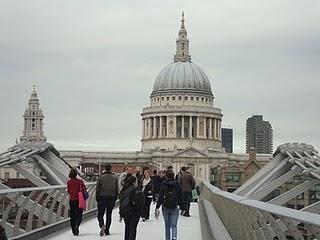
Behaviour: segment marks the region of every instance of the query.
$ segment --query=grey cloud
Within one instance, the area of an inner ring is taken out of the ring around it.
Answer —
[[[45,129],[48,139],[61,149],[112,150],[136,150],[140,147],[141,127],[140,110],[148,105],[153,83],[159,71],[173,59],[181,9],[186,11],[186,23],[191,43],[191,54],[194,62],[205,70],[211,81],[217,107],[221,107],[224,114],[223,124],[234,128],[235,148],[239,153],[244,151],[246,118],[253,114],[262,114],[272,123],[275,134],[275,146],[285,141],[302,141],[310,143],[320,149],[318,121],[320,114],[317,108],[320,98],[318,92],[320,88],[320,31],[318,27],[320,2],[313,0],[257,1],[253,0],[239,1],[215,1],[207,0],[200,2],[190,1],[123,1],[119,2],[103,1],[21,1],[11,0],[0,2],[0,111],[0,151],[9,147],[22,132],[22,117],[32,86],[35,81],[43,110],[46,116]]]

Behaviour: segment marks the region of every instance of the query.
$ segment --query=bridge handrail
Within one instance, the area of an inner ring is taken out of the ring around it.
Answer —
[[[304,236],[320,238],[320,215],[316,214],[292,209],[264,202],[249,199],[236,194],[227,192],[215,187],[208,182],[202,182],[201,200],[206,200],[210,202],[232,238],[233,239],[262,239],[284,239],[288,236],[294,237],[294,239],[303,239]]]
[[[42,227],[51,225],[66,219],[69,217],[69,196],[66,185],[57,185],[55,186],[47,186],[13,189],[4,189],[0,190],[0,207],[1,217],[0,222],[5,229],[9,238],[16,237]],[[90,196],[87,200],[87,208],[85,212],[90,212],[96,209],[97,204],[95,198],[95,191],[96,183],[94,182],[85,183]]]
[[[320,215],[318,214],[300,211],[293,209],[272,204],[255,200],[250,199],[228,192],[222,190],[212,185],[208,182],[204,182],[205,185],[215,194],[222,196],[231,200],[247,206],[253,207],[261,210],[270,212],[270,213],[293,219],[297,221],[308,223],[315,225],[320,227]]]
[[[45,186],[37,187],[19,188],[15,188],[1,189],[0,191],[0,195],[11,193],[35,191],[49,190],[54,189],[64,189],[68,186],[64,185],[55,185],[53,186]],[[85,183],[86,186],[91,186],[96,184],[96,182],[88,182],[90,183]]]

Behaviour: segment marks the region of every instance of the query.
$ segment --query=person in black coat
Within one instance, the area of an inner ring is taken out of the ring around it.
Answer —
[[[132,197],[135,190],[138,186],[137,178],[134,176],[129,176],[125,182],[123,187],[119,195],[120,200],[119,201],[119,213],[120,217],[119,221],[121,222],[123,218],[124,219],[125,225],[125,231],[124,240],[134,240],[136,239],[137,229],[141,213],[141,212],[134,211],[136,210],[132,207]]]
[[[142,181],[142,189],[145,199],[144,204],[144,208],[142,214],[142,221],[148,220],[150,216],[150,207],[154,194],[154,185],[153,181],[150,176],[150,174],[147,170],[144,175],[144,179]]]
[[[157,201],[160,189],[161,183],[161,179],[159,175],[158,174],[157,170],[154,170],[153,172],[153,176],[151,176],[151,178],[153,182],[154,186],[154,190],[153,201]]]

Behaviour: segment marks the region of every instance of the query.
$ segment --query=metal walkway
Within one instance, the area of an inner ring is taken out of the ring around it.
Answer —
[[[198,204],[195,203],[191,205],[191,213],[192,217],[188,217],[190,218],[180,216],[178,222],[178,239],[188,240],[189,239],[195,240],[202,239],[201,234],[199,218],[198,211]],[[80,227],[80,232],[79,236],[73,236],[70,229],[65,230],[57,232],[43,239],[50,240],[59,240],[84,239],[88,240],[93,239],[97,239],[101,238],[99,235],[99,228],[98,223],[96,218],[95,218],[83,223]],[[151,220],[144,222],[140,221],[138,225],[138,229],[137,240],[143,239],[162,240],[164,239],[164,221],[161,214],[159,220],[153,219],[155,218],[151,215]],[[113,213],[113,220],[110,231],[112,235],[108,236],[104,236],[103,238],[113,240],[124,240],[124,223],[119,223],[118,218],[118,209],[115,209]],[[155,205],[152,205],[151,213],[153,214]]]

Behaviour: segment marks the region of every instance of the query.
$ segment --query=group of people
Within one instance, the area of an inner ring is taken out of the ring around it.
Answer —
[[[190,217],[190,203],[192,200],[192,192],[195,187],[195,182],[189,167],[182,167],[176,176],[171,166],[162,171],[158,174],[157,170],[153,170],[152,175],[147,167],[142,169],[138,168],[134,174],[132,168],[126,167],[121,174],[117,176],[113,173],[111,165],[107,164],[102,175],[99,176],[96,186],[96,197],[98,212],[97,217],[100,229],[100,236],[109,235],[112,218],[112,212],[117,199],[119,198],[119,221],[125,223],[125,229],[124,240],[136,240],[137,228],[140,218],[144,222],[148,221],[150,217],[150,208],[152,201],[157,205],[154,214],[158,220],[160,213],[160,207],[162,207],[162,213],[165,224],[165,240],[177,240],[177,224],[179,216],[179,211],[182,216]],[[79,199],[77,199],[78,192],[84,189],[83,181],[77,178],[77,171],[72,169],[69,176],[70,178],[67,184],[68,188],[70,204],[70,218],[71,228],[74,235],[78,235],[82,217],[82,210],[79,206]],[[105,221],[103,216],[106,215]]]

